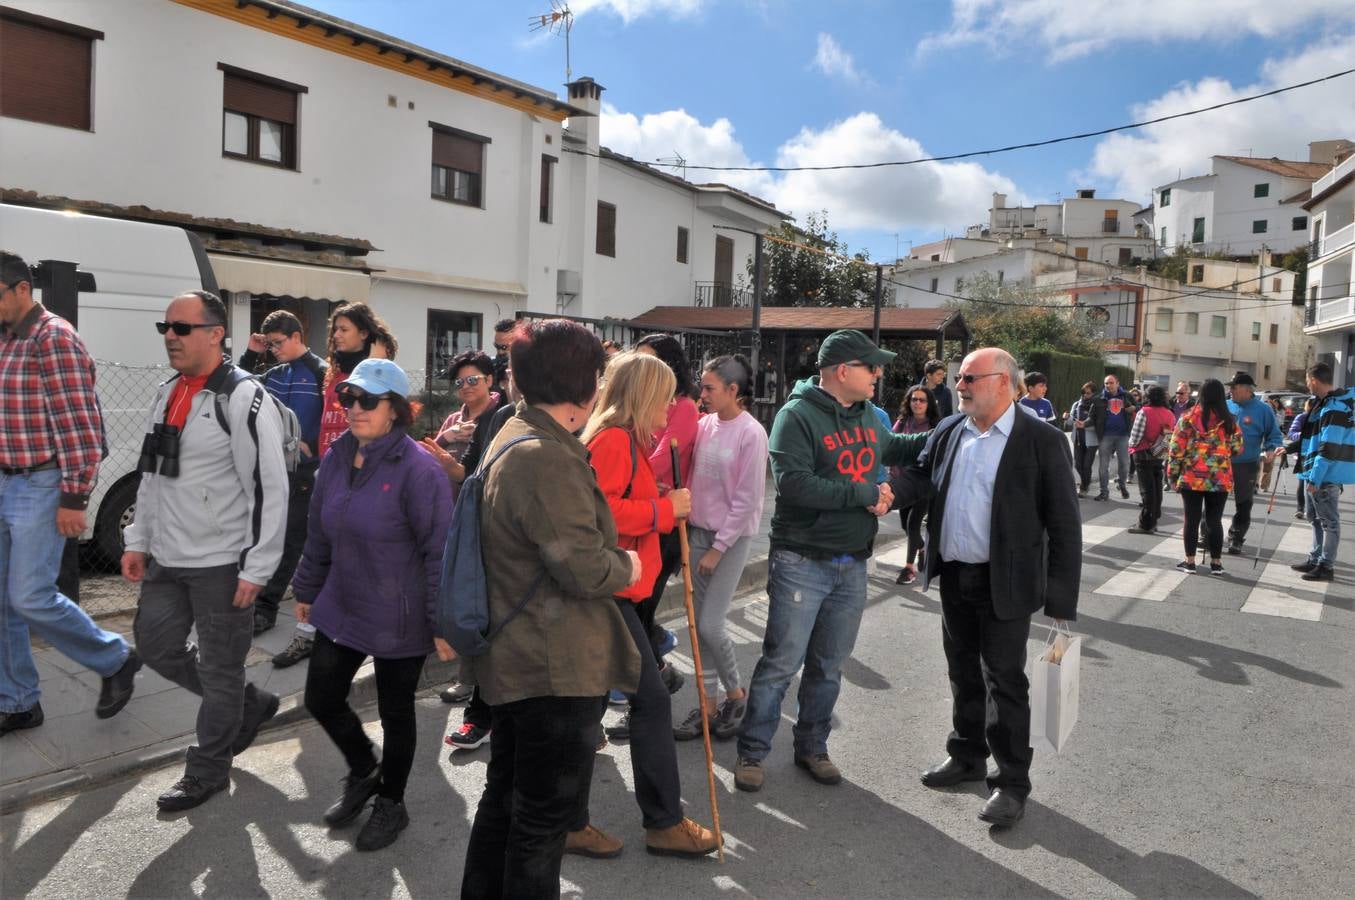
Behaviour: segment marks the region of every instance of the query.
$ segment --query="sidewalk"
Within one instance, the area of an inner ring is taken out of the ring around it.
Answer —
[[[32,643],[40,676],[45,723],[38,728],[12,732],[0,738],[0,814],[173,762],[193,743],[198,698],[144,667],[136,678],[136,693],[125,709],[113,718],[102,721],[93,715],[102,680],[36,639]],[[246,661],[248,681],[281,697],[280,711],[262,730],[285,726],[308,716],[302,704],[307,663],[276,670],[270,659],[290,642],[294,629],[291,601],[282,604],[275,628],[256,638]],[[766,578],[773,493],[769,482],[762,526],[738,590],[764,587]],[[349,699],[356,707],[375,701],[374,669],[370,661],[358,671]],[[421,689],[442,685],[456,678],[458,663],[444,663],[430,655],[422,676]],[[682,579],[671,578],[658,612],[661,619],[680,617],[684,607]],[[877,555],[902,538],[898,514],[892,513],[880,521]],[[99,618],[102,627],[130,636],[134,609]],[[688,644],[684,629],[678,629],[680,646]]]

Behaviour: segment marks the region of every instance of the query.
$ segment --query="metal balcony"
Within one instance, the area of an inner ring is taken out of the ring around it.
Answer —
[[[731,285],[714,282],[696,282],[695,287],[695,307],[745,307],[751,305],[751,291],[736,288]]]
[[[1102,228],[1102,233],[1109,234],[1118,234],[1120,231],[1120,223],[1119,219],[1108,219],[1103,219]]]

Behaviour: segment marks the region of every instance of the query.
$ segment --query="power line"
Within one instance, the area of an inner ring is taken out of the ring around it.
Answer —
[[[1329,81],[1355,73],[1355,67],[1314,79],[1195,109],[1103,129],[995,148],[914,159],[865,163],[795,166],[722,166],[685,163],[685,169],[724,172],[778,172],[851,170],[909,166],[923,163],[952,161],[1041,147],[1133,130],[1164,122],[1193,116],[1278,95]],[[602,158],[602,154],[565,147],[563,152]],[[663,165],[655,160],[647,163],[653,165]]]

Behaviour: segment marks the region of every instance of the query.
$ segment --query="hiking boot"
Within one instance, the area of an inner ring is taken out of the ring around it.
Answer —
[[[439,697],[443,703],[452,704],[460,703],[469,700],[474,691],[474,686],[462,683],[458,681],[451,684],[440,692]]]
[[[1225,551],[1230,555],[1241,555],[1243,551],[1243,541],[1233,541],[1228,544]]]
[[[666,664],[660,671],[660,676],[669,694],[672,695],[677,693],[681,689],[685,682],[684,676],[671,664]]]
[[[0,736],[12,731],[35,728],[43,724],[45,717],[40,703],[35,703],[31,708],[22,711],[0,714]]]
[[[110,676],[102,679],[100,695],[96,708],[96,716],[101,719],[111,718],[124,708],[131,698],[134,690],[134,675],[142,666],[142,662],[135,648],[130,648],[126,659],[117,672]]]
[[[1108,501],[1109,497],[1108,493],[1102,492],[1096,495],[1093,499],[1096,501]]]
[[[806,770],[815,781],[827,785],[835,785],[841,782],[842,778],[841,771],[831,760],[827,753],[819,753],[807,756],[795,755],[795,765]]]
[[[673,729],[673,736],[676,741],[688,741],[702,738],[703,734],[701,710],[699,706],[690,711],[682,723]],[[715,716],[710,716],[710,730],[713,736],[715,726]]]
[[[488,741],[491,736],[491,729],[468,722],[464,722],[460,728],[454,732],[449,733],[444,739],[444,743],[456,750],[470,751],[476,749]]]
[[[314,639],[299,633],[294,635],[291,641],[285,649],[272,658],[272,665],[277,668],[287,668],[304,660],[310,656],[313,649]]]
[[[1118,486],[1119,492],[1122,499],[1129,499],[1130,493],[1125,485],[1122,481]]]
[[[1318,563],[1311,561],[1305,561],[1304,563],[1292,565],[1291,568],[1293,571],[1305,574],[1312,571],[1318,567]]]
[[[606,859],[618,857],[625,847],[623,841],[604,832],[590,824],[579,830],[568,832],[564,852],[596,859]]]
[[[167,812],[177,812],[194,808],[202,804],[214,794],[225,789],[228,785],[228,779],[216,784],[210,784],[193,775],[185,775],[166,792],[157,798],[157,805],[160,810]]]
[[[630,710],[628,709],[616,724],[610,726],[606,726],[604,730],[606,737],[614,741],[623,740],[629,740],[630,736]]]
[[[1301,580],[1310,582],[1327,581],[1332,581],[1334,578],[1334,572],[1333,567],[1327,566],[1318,566],[1311,571],[1301,575]]]
[[[374,801],[372,814],[359,833],[355,843],[356,849],[364,852],[382,849],[395,841],[401,831],[409,825],[409,818],[404,803],[379,796]]]
[[[276,622],[276,612],[266,612],[260,609],[256,608],[254,612],[253,621],[253,634],[257,636],[273,628]]]
[[[341,796],[324,814],[323,821],[332,828],[341,828],[351,823],[359,816],[369,800],[380,786],[381,776],[379,764],[373,764],[372,768],[367,774],[360,776],[350,773],[342,780],[343,788]]]
[[[737,700],[727,699],[721,703],[717,711],[711,731],[713,737],[719,740],[727,740],[736,736],[740,730],[742,722],[746,712],[747,705],[746,696]]]
[[[662,829],[646,829],[646,851],[652,854],[695,858],[705,856],[718,849],[719,844],[713,832],[689,818],[685,818],[676,825]]]
[[[760,791],[764,782],[764,773],[761,761],[740,757],[734,771],[734,780],[736,788],[743,791],[750,792]]]
[[[232,744],[232,754],[237,756],[244,752],[254,741],[262,725],[275,716],[280,706],[280,699],[278,695],[264,692],[256,692],[252,709],[247,705],[237,737]]]

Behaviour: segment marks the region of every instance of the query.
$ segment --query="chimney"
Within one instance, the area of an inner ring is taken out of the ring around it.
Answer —
[[[994,192],[992,195],[992,205],[994,210],[1001,209],[1006,207],[1007,198],[1006,194]]]
[[[567,84],[570,105],[581,111],[583,115],[571,117],[570,130],[584,140],[588,152],[596,152],[600,145],[599,127],[600,123],[601,96],[605,88],[587,76],[583,76]]]

